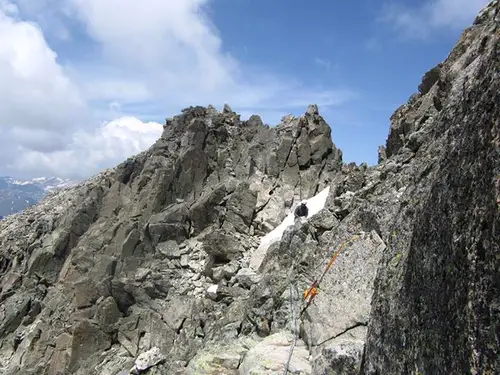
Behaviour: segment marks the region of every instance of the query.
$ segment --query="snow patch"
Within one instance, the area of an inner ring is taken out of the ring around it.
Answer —
[[[218,284],[213,284],[208,288],[207,288],[206,292],[209,297],[214,300],[217,298]]]
[[[252,256],[250,260],[250,267],[255,270],[258,270],[270,246],[274,243],[280,241],[285,230],[289,227],[294,225],[295,218],[294,213],[296,206],[294,206],[291,211],[282,222],[282,223],[273,230],[261,238],[261,243]],[[303,200],[300,202],[305,202],[308,208],[308,214],[307,218],[301,218],[302,221],[306,221],[324,208],[329,193],[330,187],[328,186],[316,195],[308,199]]]
[[[30,180],[23,180],[6,177],[2,179],[10,185],[22,186],[26,186],[30,185],[35,186],[41,189],[46,192],[59,189],[69,188],[75,186],[80,182],[72,180],[55,177],[37,177]]]

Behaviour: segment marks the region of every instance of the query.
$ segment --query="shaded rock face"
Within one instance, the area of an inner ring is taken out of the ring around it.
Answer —
[[[442,76],[450,82],[448,96],[441,111],[433,121],[430,131],[443,134],[426,147],[424,157],[430,162],[401,198],[409,202],[395,219],[393,226],[394,236],[388,239],[388,247],[380,267],[372,313],[366,357],[366,372],[371,374],[380,373],[474,373],[478,374],[497,373],[500,368],[498,350],[500,342],[500,257],[499,173],[500,169],[500,109],[499,105],[500,47],[499,41],[500,11],[498,2],[494,0],[476,20],[475,26],[465,31],[449,58],[440,68]],[[410,106],[408,111],[419,112]]]
[[[342,153],[332,144],[330,128],[312,104],[301,117],[285,116],[277,127],[267,128],[257,115],[244,122],[226,105],[220,113],[212,107],[191,107],[167,121],[162,136],[150,149],[70,189],[52,194],[33,207],[0,221],[0,374],[17,374],[247,374],[282,373],[287,362],[289,373],[314,374],[439,374],[462,373],[499,373],[499,272],[500,130],[498,1],[493,1],[464,33],[447,60],[425,74],[417,94],[394,113],[386,146],[379,149],[380,161],[377,166],[342,164]],[[251,269],[250,262],[263,236],[281,223],[300,201],[311,197],[329,186],[327,202],[321,211],[287,228],[281,239],[266,250],[259,270]],[[309,306],[302,294],[316,279],[320,290]],[[331,268],[321,276],[337,248],[341,250]]]

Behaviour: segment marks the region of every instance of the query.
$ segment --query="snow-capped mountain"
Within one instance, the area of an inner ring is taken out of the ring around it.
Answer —
[[[8,183],[11,185],[24,186],[28,186],[28,185],[40,187],[43,190],[47,192],[52,190],[71,187],[77,184],[79,182],[73,180],[56,177],[40,177],[34,178],[30,180],[26,180],[16,179],[8,177],[0,177],[0,179],[4,179]]]
[[[6,176],[0,177],[0,219],[8,215],[21,211],[27,207],[36,203],[47,193],[54,190],[67,188],[75,185],[79,182],[57,177],[40,177],[29,180],[19,179]]]

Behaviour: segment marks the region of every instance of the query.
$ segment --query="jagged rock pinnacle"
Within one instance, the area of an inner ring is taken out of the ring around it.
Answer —
[[[223,111],[223,113],[227,114],[228,113],[233,113],[233,112],[230,106],[228,105],[230,104],[224,104]]]
[[[315,104],[310,104],[307,109],[306,113],[312,115],[319,115],[319,113],[318,106]]]

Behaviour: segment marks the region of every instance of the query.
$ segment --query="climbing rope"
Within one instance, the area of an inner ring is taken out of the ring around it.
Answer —
[[[314,298],[318,293],[320,284],[327,273],[333,265],[341,250],[346,246],[359,238],[364,238],[366,232],[359,232],[351,237],[347,240],[342,242],[337,249],[332,255],[325,269],[319,278],[313,281],[311,285],[304,291],[303,300],[307,301],[301,311],[299,317],[302,321],[304,313],[311,304]],[[292,344],[290,348],[288,358],[285,364],[283,375],[288,375],[289,368],[298,337],[297,326],[297,317],[295,317],[295,309],[293,295],[293,289],[294,281],[291,281],[289,285],[289,299],[292,318]],[[329,248],[333,239],[328,246]]]
[[[291,282],[289,286],[289,290],[290,296],[289,300],[290,302],[290,306],[292,318],[292,344],[290,348],[288,357],[287,361],[285,365],[283,375],[287,375],[293,353],[297,340],[298,333],[297,330],[297,320],[295,317],[295,309],[293,301],[294,301],[293,296],[293,291],[294,287],[293,286],[294,282]]]
[[[338,256],[343,248],[354,241],[361,237],[364,238],[365,232],[359,232],[340,244],[338,248],[332,255],[325,269],[321,275],[319,279],[314,280],[310,286],[304,291],[303,297],[304,301],[308,300],[300,313],[301,318],[305,312],[311,304],[316,296],[319,292],[320,283],[322,282],[327,273],[333,265]]]

